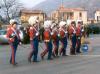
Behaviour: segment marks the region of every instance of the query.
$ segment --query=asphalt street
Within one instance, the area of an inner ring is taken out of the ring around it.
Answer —
[[[38,56],[38,60],[40,60],[40,62],[36,63],[28,63],[27,59],[29,51],[31,50],[31,48],[29,44],[27,45],[19,46],[17,53],[16,60],[18,63],[18,65],[17,66],[13,66],[9,64],[9,61],[11,50],[9,45],[0,45],[0,74],[99,74],[100,72],[100,35],[96,35],[94,36],[89,36],[91,37],[86,40],[90,41],[89,48],[89,52],[80,54],[73,56],[70,55],[65,57],[60,56],[59,58],[55,58],[55,59],[50,61],[46,60],[46,58],[45,56],[45,60],[42,61],[40,57],[40,56],[39,54]],[[43,50],[44,46],[43,44],[40,44],[39,49],[39,53]],[[42,45],[42,49],[41,47]],[[69,49],[69,46],[68,47]]]

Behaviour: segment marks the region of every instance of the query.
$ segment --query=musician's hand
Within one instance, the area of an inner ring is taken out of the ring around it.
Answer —
[[[8,39],[11,41],[9,42],[14,42],[14,39],[12,38]]]
[[[55,33],[51,32],[51,36],[52,35]]]
[[[72,43],[70,43],[70,46],[72,46]]]
[[[37,37],[39,34],[39,32],[37,32],[36,35]]]
[[[30,42],[31,41],[34,39],[30,38]]]
[[[19,45],[22,45],[22,42],[19,42]]]
[[[66,35],[68,32],[69,31],[65,31]]]
[[[60,34],[58,34],[58,37],[60,37]]]

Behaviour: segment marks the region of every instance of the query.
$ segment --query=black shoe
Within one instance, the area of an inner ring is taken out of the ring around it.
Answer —
[[[32,61],[35,62],[41,62],[39,61],[35,60],[37,61]]]
[[[49,58],[46,60],[53,60],[53,58]]]
[[[44,56],[42,55],[40,55],[42,60],[44,60]]]
[[[71,55],[76,55],[76,53],[71,53]]]
[[[15,62],[17,63],[15,63],[11,65],[15,66],[19,63]]]
[[[31,59],[28,58],[28,62],[31,63]]]
[[[65,54],[63,55],[61,56],[69,56]]]
[[[53,58],[59,58],[61,56],[57,55]]]
[[[75,52],[78,53],[83,53],[81,51],[77,51],[79,52]]]
[[[51,55],[55,58],[56,57],[54,53]]]

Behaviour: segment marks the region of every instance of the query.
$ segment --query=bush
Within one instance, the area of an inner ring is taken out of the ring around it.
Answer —
[[[30,43],[30,39],[28,38],[30,38],[28,34],[25,33],[24,35],[23,44],[27,44]]]
[[[95,25],[90,25],[86,27],[86,32],[90,34],[100,34],[100,27],[99,27]]]

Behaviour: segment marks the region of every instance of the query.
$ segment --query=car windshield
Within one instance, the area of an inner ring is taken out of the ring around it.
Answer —
[[[6,33],[6,31],[5,30],[1,30],[0,33],[0,35],[5,35]]]

